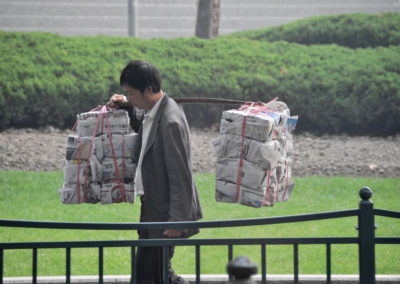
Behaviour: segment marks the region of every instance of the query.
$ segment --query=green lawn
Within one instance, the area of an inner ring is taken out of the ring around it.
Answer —
[[[288,202],[278,203],[273,207],[253,208],[235,204],[217,203],[214,198],[215,190],[215,176],[211,174],[197,174],[196,179],[205,220],[220,220],[291,215],[323,212],[358,208],[359,197],[358,193],[360,188],[367,186],[373,190],[373,200],[375,208],[400,211],[399,195],[400,191],[400,179],[354,178],[320,178],[314,177],[296,178],[294,192]],[[82,222],[138,222],[140,205],[138,200],[136,204],[90,205],[64,205],[60,202],[57,189],[62,186],[63,177],[61,172],[10,172],[0,172],[0,219]],[[216,230],[204,229],[194,238],[299,237],[358,236],[354,228],[357,222],[355,217],[330,220],[256,227],[229,228]],[[101,240],[125,240],[138,238],[135,231],[90,231],[7,228],[1,227],[0,232],[0,242],[48,241]],[[357,245],[332,245],[332,274],[353,274],[358,273]],[[267,274],[293,274],[293,246],[267,246]],[[303,245],[299,247],[300,274],[325,273],[325,246],[315,245]],[[38,275],[65,275],[65,249],[41,249],[38,254]],[[400,247],[393,245],[378,245],[376,249],[376,274],[400,274]],[[31,250],[10,251],[6,250],[4,254],[4,275],[9,276],[31,276]],[[110,275],[130,274],[130,250],[125,248],[105,248],[104,253],[104,273]],[[226,273],[227,247],[201,247],[201,274]],[[97,259],[97,249],[72,249],[72,275],[94,275],[98,274]],[[179,274],[195,274],[194,247],[177,247],[173,265]],[[376,216],[377,231],[376,236],[400,236],[400,220]],[[234,246],[234,256],[245,255],[260,265],[260,246]]]

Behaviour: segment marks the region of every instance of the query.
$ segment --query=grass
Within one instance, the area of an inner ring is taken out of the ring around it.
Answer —
[[[205,220],[218,220],[280,216],[323,212],[358,208],[359,197],[358,190],[366,185],[374,191],[372,199],[376,208],[400,211],[398,199],[400,191],[400,179],[354,178],[337,177],[331,178],[320,178],[316,177],[296,178],[294,192],[288,202],[278,203],[273,207],[252,208],[235,204],[220,203],[215,201],[215,176],[211,174],[199,174],[195,176]],[[0,173],[0,219],[32,220],[74,222],[138,222],[140,205],[139,201],[133,205],[127,204],[99,205],[64,205],[60,202],[57,190],[62,184],[63,178],[61,172],[27,172],[7,171]],[[357,222],[355,217],[339,219],[257,227],[223,228],[218,230],[204,229],[195,238],[298,237],[328,237],[357,236],[357,232],[354,228]],[[93,231],[8,228],[0,227],[0,242],[50,241],[105,240],[125,240],[138,238],[135,231]],[[358,262],[357,245],[332,245],[332,274],[358,274]],[[293,246],[278,246],[267,246],[267,274],[293,274]],[[317,245],[300,245],[299,250],[300,273],[305,274],[325,273],[325,246]],[[32,262],[32,250],[4,250],[4,276],[31,276]],[[65,275],[65,249],[41,249],[38,253],[38,275]],[[393,245],[376,245],[376,274],[400,274],[400,247]],[[226,273],[227,247],[201,246],[201,273],[207,274]],[[110,275],[130,274],[130,250],[125,248],[105,248],[104,253],[104,273]],[[97,275],[97,249],[72,249],[72,275]],[[177,247],[173,261],[174,269],[181,274],[195,274],[195,252],[193,247]],[[400,236],[400,220],[376,216],[377,231],[375,236],[396,237]],[[234,246],[234,256],[245,255],[260,265],[260,248],[249,246]]]

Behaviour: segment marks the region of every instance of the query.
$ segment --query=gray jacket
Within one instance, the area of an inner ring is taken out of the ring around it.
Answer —
[[[142,204],[140,222],[163,222],[186,221],[194,221],[202,218],[202,214],[199,201],[197,190],[193,179],[189,129],[184,112],[176,102],[165,94],[160,103],[158,111],[154,119],[152,127],[150,131],[142,163],[142,177],[144,192],[144,198],[142,198]],[[165,238],[161,230],[153,230],[149,232],[150,238]],[[195,229],[184,230],[184,237],[189,237],[199,232]],[[138,161],[141,147],[137,147],[135,156]],[[142,128],[140,127],[138,140],[141,141]],[[130,119],[137,119],[134,114]]]

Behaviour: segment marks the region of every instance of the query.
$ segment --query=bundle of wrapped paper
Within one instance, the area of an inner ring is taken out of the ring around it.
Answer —
[[[78,131],[78,135],[84,137],[89,136],[90,138],[93,134],[98,135],[103,133],[108,134],[109,132],[112,134],[125,134],[130,132],[130,122],[129,116],[127,111],[121,110],[107,110],[107,117],[104,114],[104,112],[100,111],[95,111],[84,113],[77,115],[77,125],[76,130]],[[110,123],[107,123],[106,119],[108,117]]]
[[[130,133],[130,124],[129,117],[126,111],[122,110],[108,110],[105,106],[99,111],[94,111],[77,115],[77,135],[73,134],[69,135],[67,139],[65,160],[63,165],[64,181],[63,188],[59,189],[61,201],[65,204],[96,203],[106,204],[124,202],[134,203],[136,195],[133,182],[136,171],[136,164],[133,159],[133,155],[137,142],[137,133]]]
[[[293,148],[292,133],[297,123],[297,116],[290,116],[290,112],[286,104],[280,101],[274,100],[266,104],[262,103],[252,103],[246,104],[237,109],[224,111],[221,120],[220,130],[221,136],[212,142],[212,150],[217,157],[216,168],[216,200],[220,202],[238,203],[252,207],[273,206],[275,202],[288,200],[292,192],[294,185],[291,175],[292,154]]]

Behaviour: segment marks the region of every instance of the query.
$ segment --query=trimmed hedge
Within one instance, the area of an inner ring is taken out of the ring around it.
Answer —
[[[353,48],[362,47],[360,48],[396,45],[400,44],[400,13],[365,14],[357,13],[355,14],[347,14],[328,16],[319,16],[311,17],[275,27],[261,29],[257,30],[240,32],[229,35],[229,37],[244,37],[249,39],[274,42],[281,40],[309,45],[314,44],[336,44]]]
[[[44,33],[22,33],[0,32],[0,129],[11,127],[39,127],[49,125],[62,128],[72,126],[78,113],[89,110],[99,104],[103,104],[115,92],[119,91],[118,81],[120,72],[129,59],[146,59],[158,67],[163,79],[163,89],[172,97],[214,97],[266,102],[275,97],[286,102],[293,113],[300,116],[297,131],[309,131],[315,133],[347,133],[355,135],[392,135],[400,132],[400,46],[354,49],[332,45],[316,45],[308,46],[281,41],[272,43],[241,38],[222,37],[212,40],[192,38],[143,40],[132,38],[104,37],[66,37]],[[222,110],[233,106],[207,105],[184,105],[191,126],[206,127],[219,122]]]

